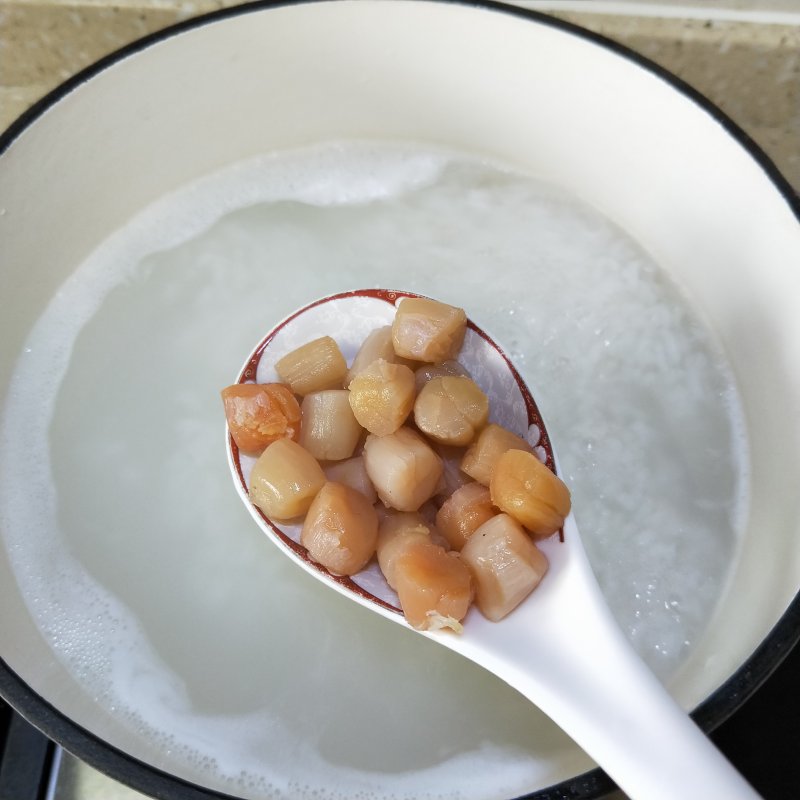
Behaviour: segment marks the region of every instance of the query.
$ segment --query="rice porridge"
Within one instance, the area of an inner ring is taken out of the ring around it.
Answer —
[[[162,199],[101,245],[62,287],[32,331],[17,365],[0,427],[0,524],[23,594],[42,633],[82,686],[125,725],[158,744],[166,768],[244,797],[510,797],[530,791],[547,771],[540,730],[552,723],[479,668],[335,595],[290,562],[256,529],[237,497],[226,465],[220,389],[233,381],[243,358],[276,321],[315,298],[352,288],[403,288],[460,305],[506,350],[532,389],[550,432],[590,558],[614,613],[643,657],[665,681],[679,667],[707,625],[735,555],[747,499],[747,448],[735,386],[711,333],[648,255],[602,215],[559,190],[500,167],[432,149],[362,144],[333,145],[277,155],[233,167]],[[388,726],[383,737],[372,733],[375,719]]]

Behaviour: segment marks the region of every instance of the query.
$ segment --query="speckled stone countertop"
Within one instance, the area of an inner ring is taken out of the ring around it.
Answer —
[[[636,14],[637,4],[630,5],[631,13],[597,13],[572,2],[548,11],[609,37],[645,55],[687,81],[718,105],[765,150],[796,190],[800,191],[800,25],[723,18],[715,11],[704,18],[702,11],[683,16],[672,7],[670,16]],[[230,0],[196,0],[190,3],[175,0],[0,0],[0,130],[6,127],[29,106],[63,80],[104,55],[137,38],[188,17],[237,3]]]

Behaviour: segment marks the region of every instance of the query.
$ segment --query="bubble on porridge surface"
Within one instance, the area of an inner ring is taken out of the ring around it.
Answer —
[[[604,218],[559,191],[518,175],[445,153],[392,146],[338,145],[240,164],[159,202],[110,239],[67,280],[26,341],[4,409],[0,437],[0,525],[24,597],[43,634],[79,683],[127,730],[151,743],[147,756],[165,769],[250,797],[336,797],[335,785],[347,796],[440,797],[516,796],[530,790],[547,767],[539,739],[547,723],[512,692],[456,656],[383,622],[332,593],[296,568],[256,532],[232,489],[224,457],[219,389],[233,379],[245,354],[275,321],[318,296],[364,285],[406,288],[459,304],[505,347],[534,391],[570,486],[586,545],[609,602],[638,649],[662,677],[676,669],[708,621],[734,552],[746,481],[746,446],[733,382],[707,331],[648,257]],[[365,717],[391,720],[402,747],[394,754],[368,734]],[[477,688],[475,705],[464,709],[447,689],[454,681]],[[426,682],[408,689],[407,670],[424,662]],[[300,762],[307,777],[299,785],[291,767]],[[526,285],[531,293],[512,296],[507,287]]]

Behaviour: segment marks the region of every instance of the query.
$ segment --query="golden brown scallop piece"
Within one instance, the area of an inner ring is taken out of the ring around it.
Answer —
[[[436,442],[431,442],[433,449],[442,460],[443,470],[442,477],[436,491],[436,496],[440,505],[459,488],[463,485],[474,482],[468,475],[461,470],[461,462],[465,453],[465,448],[453,447],[440,444]]]
[[[349,388],[350,384],[355,377],[374,362],[381,359],[390,363],[401,363],[408,367],[412,362],[407,362],[395,353],[392,340],[392,325],[386,325],[371,332],[363,342],[352,363],[345,378],[345,387]]]
[[[362,432],[361,427],[354,416],[349,400],[349,391],[341,389],[335,389],[310,393],[305,396],[301,405],[302,417],[302,425],[299,441],[316,459],[337,461],[350,458],[353,454]]]
[[[502,619],[522,602],[538,585],[549,567],[546,556],[539,550],[519,524],[505,513],[493,517],[477,529],[461,550],[461,558],[470,570],[475,582],[477,607],[488,619],[495,622]]]
[[[323,469],[328,480],[346,485],[361,492],[372,505],[377,501],[377,494],[367,474],[363,456],[357,456],[340,462],[325,465]]]
[[[400,511],[416,511],[436,492],[442,473],[442,463],[431,447],[419,434],[407,427],[401,427],[397,432],[386,436],[369,435],[365,441],[364,454],[366,470],[382,502],[387,506]]]
[[[392,334],[394,350],[399,356],[416,361],[438,363],[456,358],[462,345],[466,330],[466,315],[463,309],[425,298],[405,298],[399,303],[392,327]]]
[[[328,336],[324,336],[307,343],[284,356],[276,363],[275,368],[282,381],[290,385],[292,391],[297,394],[303,396],[312,392],[330,389],[341,389],[347,370],[346,362],[335,340]]]
[[[473,598],[473,584],[470,571],[455,553],[448,553],[441,547],[430,542],[412,540],[394,562],[394,578],[397,592],[404,615],[413,627],[420,630],[434,630],[442,628],[449,628],[461,632],[460,622],[466,615]]]
[[[419,367],[415,371],[415,387],[418,394],[428,382],[434,378],[447,376],[454,377],[464,377],[471,378],[471,376],[465,367],[459,362],[455,360],[448,360],[438,364],[425,364]]]
[[[431,541],[431,526],[418,512],[398,512],[389,510],[384,519],[379,526],[377,549],[378,564],[389,586],[396,590],[395,573],[394,569],[396,560],[413,541]]]
[[[292,519],[306,513],[317,493],[327,481],[322,468],[310,453],[294,441],[284,438],[274,442],[266,448],[253,467],[250,477],[250,497],[253,503],[269,517],[280,520]]]
[[[476,530],[497,513],[493,506],[488,488],[476,482],[471,482],[458,489],[443,503],[436,516],[436,526],[446,539],[452,549],[460,551]]]
[[[471,378],[460,376],[440,376],[433,378],[423,386],[414,404],[414,420],[418,428],[432,439],[442,444],[454,446],[465,446],[471,443],[475,436],[486,424],[489,412],[489,399]]]
[[[284,437],[297,440],[301,425],[301,414],[299,404],[288,386],[277,383],[269,384],[234,384],[221,391],[228,428],[237,446],[242,453],[249,455],[258,455],[272,442]]]
[[[350,384],[350,404],[356,419],[368,431],[379,436],[383,436],[396,432],[405,421],[414,406],[414,374],[408,367],[379,359],[361,371]]]
[[[502,454],[511,449],[521,450],[532,453],[533,448],[523,439],[497,424],[489,424],[481,432],[478,437],[465,454],[461,463],[461,469],[472,478],[485,486],[489,486],[493,470],[497,461]]]
[[[322,488],[311,503],[301,533],[301,543],[308,551],[311,558],[334,574],[343,575],[352,575],[363,569],[375,553],[378,533],[378,520],[376,511],[362,493],[343,484],[328,482]]]
[[[490,490],[492,501],[499,509],[509,514],[528,530],[537,539],[546,538],[560,529],[570,511],[571,503],[569,489],[558,477],[533,454],[518,450],[509,450],[498,459],[491,479]]]

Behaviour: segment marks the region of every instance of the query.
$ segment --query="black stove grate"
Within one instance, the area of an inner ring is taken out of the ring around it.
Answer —
[[[46,800],[48,792],[55,748],[53,743],[0,700],[0,800]]]

